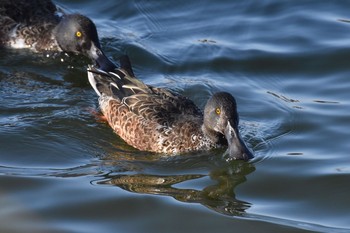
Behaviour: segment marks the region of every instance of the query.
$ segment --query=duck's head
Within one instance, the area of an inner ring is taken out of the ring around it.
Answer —
[[[228,146],[228,153],[231,159],[235,159],[248,160],[254,157],[253,155],[247,147],[241,137],[239,131],[238,127],[239,119],[237,111],[237,107],[236,102],[234,98],[231,94],[224,92],[220,92],[213,95],[208,101],[205,107],[204,112],[204,120],[203,129],[206,135],[212,139],[218,141],[223,136],[226,138]]]
[[[108,59],[102,50],[100,45],[96,28],[95,24],[88,18],[82,15],[78,14],[72,14],[70,15],[65,15],[57,26],[54,31],[54,35],[56,39],[58,44],[63,51],[68,52],[72,52],[78,54],[82,54],[90,58],[96,62],[97,66],[101,69],[105,71],[110,71],[117,67]]]

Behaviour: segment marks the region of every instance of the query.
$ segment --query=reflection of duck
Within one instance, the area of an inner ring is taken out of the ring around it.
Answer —
[[[116,133],[130,145],[140,150],[147,151],[170,154],[174,154],[192,151],[203,150],[207,150],[229,144],[228,145],[229,156],[234,159],[242,159],[247,160],[254,157],[241,138],[238,128],[238,115],[236,106],[236,102],[233,96],[225,92],[215,93],[208,101],[204,110],[204,116],[191,100],[164,89],[148,86],[143,83],[134,77],[130,62],[127,56],[123,56],[120,61],[121,63],[121,69],[116,69],[112,72],[106,72],[97,68],[90,66],[88,70],[88,75],[90,83],[100,97],[99,98],[100,107],[107,120]]]
[[[37,52],[48,51],[58,51],[71,52],[87,56],[97,62],[98,66],[106,70],[111,69],[115,67],[104,54],[101,49],[95,25],[89,18],[79,14],[64,14],[60,17],[58,13],[63,13],[49,0],[22,0],[18,1],[8,0],[0,0],[0,46],[16,48],[29,48]]]
[[[103,181],[97,182],[100,184],[114,185],[128,191],[143,194],[149,194],[171,196],[182,202],[191,203],[199,203],[215,211],[226,215],[235,216],[239,216],[243,214],[246,209],[250,207],[249,203],[238,200],[235,197],[234,188],[246,180],[245,176],[256,170],[251,163],[235,162],[234,167],[222,167],[217,170],[213,170],[210,174],[210,179],[217,181],[216,184],[207,186],[203,190],[189,189],[183,189],[173,186],[190,180],[200,179],[207,176],[204,175],[195,174],[179,175],[169,175],[165,176],[144,174],[124,175],[107,176]]]

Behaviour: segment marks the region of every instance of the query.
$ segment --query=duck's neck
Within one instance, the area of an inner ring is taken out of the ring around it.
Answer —
[[[207,128],[203,123],[202,127],[202,131],[205,136],[210,139],[213,143],[217,144],[221,144],[222,142],[222,135],[221,135],[215,131]]]

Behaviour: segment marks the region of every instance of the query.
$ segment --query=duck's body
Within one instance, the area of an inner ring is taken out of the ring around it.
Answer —
[[[177,154],[191,151],[206,150],[219,147],[226,145],[230,145],[230,154],[233,158],[242,159],[250,159],[252,155],[243,142],[238,133],[238,119],[235,100],[230,94],[222,92],[214,95],[208,102],[203,115],[193,102],[182,96],[161,88],[157,88],[146,85],[134,77],[128,57],[124,56],[121,60],[121,69],[116,69],[112,72],[105,72],[90,66],[88,70],[89,81],[99,96],[100,108],[110,125],[117,134],[130,145],[140,150],[169,154]],[[231,120],[231,116],[236,117]],[[232,140],[231,136],[236,136]]]
[[[50,1],[45,0],[13,1],[2,0],[0,3],[0,45],[15,48],[29,48],[39,52],[44,50],[63,51],[58,45],[53,33],[54,28],[56,27],[60,20],[56,6]]]
[[[155,90],[150,87],[149,92],[134,94],[128,97],[124,97],[122,101],[112,96],[102,95],[99,100],[101,109],[104,115],[115,132],[126,142],[139,150],[170,154],[176,154],[190,151],[203,150],[207,150],[223,145],[212,142],[204,135],[201,129],[203,121],[203,116],[198,112],[180,111],[181,107],[193,107],[185,103],[179,102],[180,98],[172,93],[164,93],[163,90]],[[166,96],[165,100],[162,96]],[[186,98],[182,100],[188,101]]]
[[[107,58],[102,51],[99,42],[96,28],[93,22],[88,18],[79,14],[65,14],[53,4],[51,0],[0,0],[0,47],[18,48],[25,48],[30,49],[36,52],[50,51],[65,52],[70,52],[87,56],[98,63],[104,70],[111,70],[115,67]]]

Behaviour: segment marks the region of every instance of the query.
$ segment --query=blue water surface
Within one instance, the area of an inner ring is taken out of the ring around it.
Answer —
[[[135,150],[115,135],[107,124],[96,119],[93,112],[98,110],[97,97],[87,80],[86,68],[90,61],[80,56],[60,54],[37,54],[24,50],[0,49],[0,232],[223,232],[350,232],[350,160],[349,107],[350,91],[350,24],[339,19],[350,19],[350,1],[283,0],[249,1],[81,1],[57,0],[56,4],[66,11],[83,13],[95,21],[105,53],[117,63],[119,55],[129,54],[136,76],[145,83],[170,89],[186,96],[203,108],[210,95],[218,91],[228,91],[236,97],[240,118],[240,128],[244,139],[256,156],[251,162],[225,161],[222,150],[196,153],[168,158]]]

